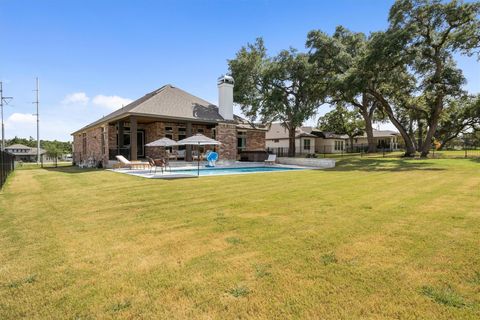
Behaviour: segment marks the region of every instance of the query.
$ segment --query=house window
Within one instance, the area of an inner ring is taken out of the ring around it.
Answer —
[[[336,151],[340,151],[344,150],[344,141],[335,140],[335,144],[334,149]]]
[[[173,134],[173,127],[165,127],[165,133],[172,134]]]
[[[204,133],[204,129],[202,128],[198,128],[197,131],[197,133],[199,133],[203,134]]]
[[[303,140],[303,150],[308,151],[310,151],[310,145],[311,147],[310,141],[311,143],[310,139],[307,139]]]
[[[82,136],[82,152],[85,156],[87,152],[87,142],[86,133],[83,133]]]
[[[246,132],[244,131],[240,131],[238,132],[237,133],[237,151],[240,152],[246,149]]]
[[[275,143],[279,143],[279,139],[274,139],[273,142]]]

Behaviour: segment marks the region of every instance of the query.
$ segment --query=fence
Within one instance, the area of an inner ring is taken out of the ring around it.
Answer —
[[[58,167],[58,160],[59,154],[52,154],[46,155],[48,154],[43,154],[40,157],[41,168],[50,167]]]
[[[8,176],[14,169],[14,156],[4,151],[0,151],[0,189],[4,184]]]
[[[352,147],[339,148],[334,145],[315,146],[315,152],[309,152],[309,150],[306,151],[300,148],[296,148],[295,156],[304,157],[312,157],[335,158],[346,156],[354,156],[365,157],[369,156],[371,157],[375,156],[376,157],[380,156],[385,157],[390,156],[395,153],[401,154],[402,150],[400,147],[398,149],[386,148],[388,147],[381,148],[377,147],[376,152],[368,153],[368,145],[355,145]],[[276,148],[267,148],[267,152],[275,154],[280,157],[288,156],[288,147],[278,147]]]
[[[317,146],[315,153],[305,153],[301,150],[297,149],[295,155],[299,157],[336,158],[347,158],[358,157],[363,158],[396,157],[402,157],[405,151],[404,147],[400,145],[399,149],[383,148],[376,147],[376,152],[368,152],[368,145],[357,145],[346,149],[335,149],[335,146]],[[436,159],[441,159],[480,158],[480,146],[465,146],[454,149],[437,150],[432,146],[429,154],[429,158]],[[288,148],[267,148],[267,152],[275,154],[280,157],[288,156]]]

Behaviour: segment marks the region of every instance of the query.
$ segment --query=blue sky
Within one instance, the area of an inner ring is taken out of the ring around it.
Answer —
[[[6,136],[35,136],[33,93],[36,75],[40,78],[41,138],[71,140],[70,133],[120,106],[168,83],[172,84],[217,104],[216,78],[227,71],[227,59],[232,58],[240,47],[260,36],[264,38],[267,47],[272,54],[290,46],[303,50],[307,32],[313,29],[320,29],[330,33],[340,24],[353,30],[367,33],[385,28],[389,9],[393,1],[370,0],[302,1],[232,0],[202,1],[101,1],[48,1],[0,0],[0,78],[4,83],[4,95],[13,96],[14,100],[5,108]],[[480,92],[480,65],[474,58],[462,58],[458,60],[468,80],[467,89],[472,92]],[[324,114],[329,108],[323,107],[319,113]]]

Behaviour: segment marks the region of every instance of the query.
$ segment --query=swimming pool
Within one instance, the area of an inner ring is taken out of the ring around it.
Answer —
[[[220,175],[239,174],[251,173],[268,172],[295,171],[293,170],[303,170],[302,168],[282,167],[234,167],[230,168],[200,168],[200,176]],[[173,174],[180,174],[197,175],[197,168],[193,169],[180,169],[176,170],[174,169],[170,172]]]

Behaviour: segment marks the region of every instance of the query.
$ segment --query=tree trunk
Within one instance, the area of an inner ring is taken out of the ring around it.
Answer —
[[[423,121],[419,119],[417,119],[417,125],[418,129],[417,136],[418,134],[417,145],[417,150],[420,151],[422,150],[423,140]]]
[[[436,103],[435,108],[431,117],[429,120],[429,125],[428,130],[422,145],[421,152],[421,156],[422,158],[426,158],[429,154],[432,141],[432,137],[433,138],[436,131],[441,111],[442,113],[443,105],[443,97],[439,96]]]
[[[366,116],[362,111],[362,115],[364,119],[365,123],[365,132],[367,136],[368,148],[368,153],[372,153],[376,152],[376,147],[375,140],[373,134],[373,127],[371,119],[367,111]]]
[[[370,93],[376,98],[394,126],[397,128],[401,135],[404,140],[405,144],[406,151],[405,152],[404,157],[414,157],[416,150],[411,138],[401,123],[395,118],[393,110],[388,102],[384,99],[382,95],[375,91],[371,89]]]
[[[365,122],[365,131],[367,136],[368,148],[368,153],[372,153],[376,152],[376,147],[375,140],[373,135],[373,131],[372,118],[368,111],[369,102],[366,93],[363,93],[362,98],[362,103],[363,107],[361,109],[361,114]]]
[[[295,138],[296,128],[290,128],[288,129],[289,133],[289,142],[288,157],[295,157],[295,148],[296,150],[295,142]]]
[[[353,154],[354,149],[353,151],[353,145],[354,137],[349,137],[350,143],[350,150]]]

